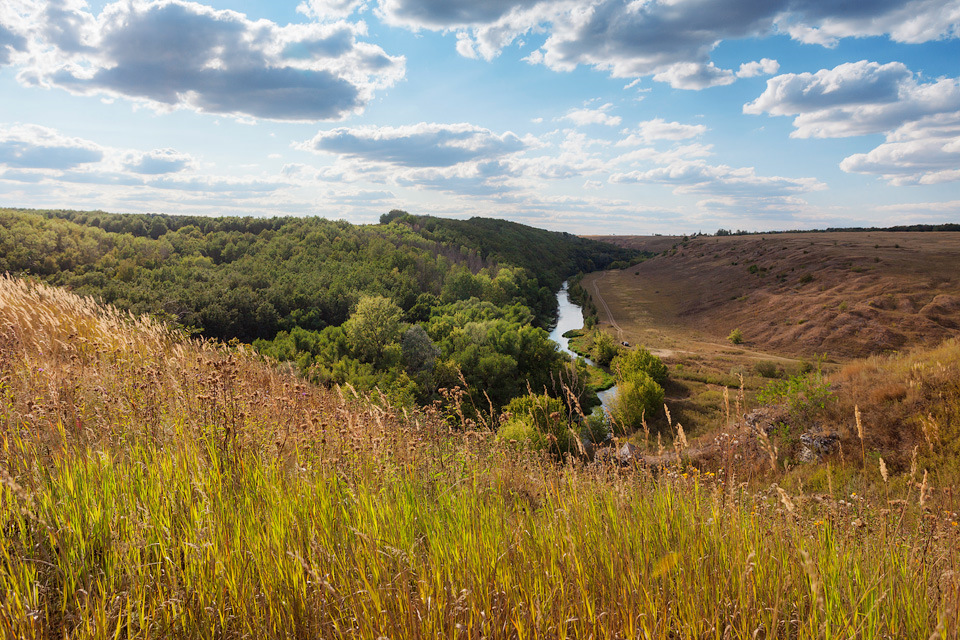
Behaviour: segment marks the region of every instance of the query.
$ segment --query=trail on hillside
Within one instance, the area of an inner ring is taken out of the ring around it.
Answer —
[[[617,330],[618,336],[618,342],[623,342],[623,331],[616,321],[608,305],[600,293],[598,285],[599,280],[606,277],[608,272],[604,272],[602,276],[592,282],[594,292],[599,303],[603,309],[607,317],[610,324]]]

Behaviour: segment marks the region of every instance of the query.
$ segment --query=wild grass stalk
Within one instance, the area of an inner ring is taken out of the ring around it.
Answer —
[[[402,411],[354,392],[314,387],[261,362],[244,349],[184,340],[149,320],[135,320],[61,292],[10,280],[0,280],[0,589],[0,634],[9,638],[313,638],[755,638],[956,636],[958,530],[937,514],[938,496],[924,479],[919,502],[903,506],[904,530],[885,526],[892,515],[871,504],[824,503],[784,493],[786,500],[705,474],[573,463],[501,445],[482,425],[466,433],[452,433],[440,410]]]

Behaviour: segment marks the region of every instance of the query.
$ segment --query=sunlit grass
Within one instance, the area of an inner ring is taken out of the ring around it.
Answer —
[[[502,447],[489,432],[451,433],[441,410],[401,413],[363,398],[303,384],[241,350],[182,340],[149,321],[133,321],[66,294],[0,280],[0,435],[0,631],[9,638],[240,638],[244,637],[473,638],[901,638],[956,637],[959,562],[956,517],[911,488],[904,503],[880,504],[846,496],[807,498],[772,490],[756,494],[734,480],[675,466],[657,471],[554,460]]]

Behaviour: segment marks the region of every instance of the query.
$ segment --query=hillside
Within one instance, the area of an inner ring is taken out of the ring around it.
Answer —
[[[0,277],[0,522],[0,593],[0,634],[7,638],[485,637],[516,638],[832,637],[838,629],[858,637],[955,637],[960,590],[955,503],[924,477],[918,492],[916,469],[896,476],[880,496],[861,477],[856,462],[824,471],[838,483],[815,499],[798,494],[793,482],[756,466],[753,486],[778,479],[782,487],[756,493],[731,479],[732,468],[702,473],[683,464],[683,447],[656,473],[604,462],[588,466],[527,453],[493,437],[490,424],[475,423],[456,433],[436,409],[405,411],[349,390],[316,387],[257,359],[245,348],[190,340],[149,318],[136,318],[45,285]]]
[[[581,270],[627,264],[639,257],[637,251],[503,221],[480,219],[456,221],[391,212],[378,225],[358,225],[318,218],[248,218],[109,214],[101,212],[0,210],[0,273],[28,274],[137,314],[148,313],[206,337],[254,343],[260,353],[293,363],[305,377],[323,384],[350,384],[363,392],[378,388],[400,406],[426,405],[443,399],[443,390],[467,383],[477,405],[501,407],[530,388],[560,395],[559,380],[568,378],[567,365],[544,329],[556,320],[556,291],[563,280]]]
[[[676,327],[690,337],[723,342],[732,329],[741,328],[748,349],[809,358],[816,354],[845,359],[922,345],[933,345],[960,332],[960,232],[838,231],[689,238],[639,237],[596,237],[632,249],[661,252],[656,257],[628,270],[610,273],[596,282],[604,294],[621,301],[622,315],[631,315],[637,323],[636,339],[641,339],[642,326]]]

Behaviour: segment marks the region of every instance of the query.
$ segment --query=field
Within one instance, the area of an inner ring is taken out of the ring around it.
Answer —
[[[813,232],[740,236],[677,238],[651,237],[604,237],[622,246],[660,252],[659,256],[628,270],[589,274],[583,283],[593,294],[595,282],[628,340],[633,339],[659,349],[699,352],[707,345],[723,345],[732,329],[740,328],[744,336],[743,348],[759,357],[771,353],[803,358],[825,353],[830,359],[844,360],[919,345],[930,345],[960,334],[960,233],[950,232]]]
[[[763,464],[741,478],[732,454],[713,472],[691,468],[679,440],[674,460],[656,469],[556,459],[499,442],[485,424],[453,430],[454,417],[435,410],[395,411],[379,397],[309,385],[241,348],[189,340],[148,319],[133,319],[56,289],[3,278],[0,282],[0,388],[2,392],[0,471],[0,633],[9,638],[236,638],[258,637],[402,638],[899,638],[956,637],[960,579],[960,535],[954,498],[917,467],[881,482],[858,463],[822,471],[829,490],[814,495]]]
[[[738,386],[742,374],[752,408],[755,393],[774,379],[817,367],[830,374],[857,358],[893,353],[919,346],[934,346],[960,332],[960,234],[947,232],[811,232],[801,233],[708,237],[597,237],[623,246],[658,253],[655,257],[632,268],[587,274],[582,283],[598,306],[600,327],[613,333],[622,341],[646,346],[669,363],[673,385],[667,387],[667,395],[683,423],[698,433],[710,433],[723,423],[722,388]],[[743,343],[733,345],[728,337],[735,328],[741,331]]]

